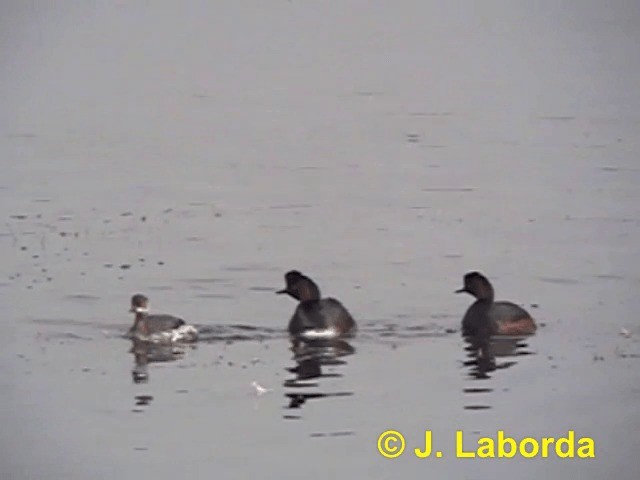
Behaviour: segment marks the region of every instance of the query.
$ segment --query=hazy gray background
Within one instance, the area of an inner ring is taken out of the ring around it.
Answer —
[[[0,212],[0,301],[4,315],[0,319],[0,468],[3,478],[192,478],[231,477],[295,478],[423,476],[481,478],[505,473],[514,478],[637,478],[640,393],[638,367],[640,176],[640,2],[563,1],[559,2],[182,1],[58,2],[4,1],[0,7]],[[308,404],[300,421],[283,421],[282,369],[292,363],[285,341],[205,344],[179,362],[153,367],[149,385],[132,385],[127,343],[116,335],[128,327],[128,296],[137,291],[148,292],[155,310],[176,312],[201,325],[242,323],[262,327],[284,327],[294,304],[270,292],[283,284],[282,274],[292,267],[316,278],[324,293],[340,297],[362,323],[441,330],[456,326],[470,299],[452,295],[466,270],[481,269],[493,280],[499,297],[541,305],[533,313],[546,325],[529,344],[534,354],[489,379],[493,392],[482,398],[490,410],[468,411],[461,339],[456,335],[422,339],[397,338],[393,346],[365,331],[340,378],[326,380],[328,388],[355,394]],[[460,427],[476,437],[504,429],[517,436],[558,435],[569,429],[597,438],[596,461],[542,459],[488,461],[384,459],[375,452],[378,433],[392,427],[416,439],[430,426],[450,443]],[[144,413],[131,413],[134,395],[154,394],[154,401]],[[256,401],[248,384],[255,378],[276,391]],[[351,431],[352,435],[317,437],[313,432]],[[235,366],[214,365],[221,354]],[[633,332],[629,340],[618,335],[622,326]]]

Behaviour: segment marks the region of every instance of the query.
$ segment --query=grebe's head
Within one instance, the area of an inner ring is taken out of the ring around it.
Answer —
[[[145,295],[141,294],[134,294],[131,299],[131,305],[130,312],[132,313],[141,314],[148,313],[149,309],[148,308],[149,300]]]
[[[320,291],[318,287],[310,278],[295,270],[285,273],[285,278],[286,288],[275,292],[278,294],[287,294],[300,301],[319,300],[321,297]]]
[[[479,299],[488,300],[493,300],[494,293],[492,285],[486,277],[479,272],[473,271],[466,274],[465,275],[463,280],[464,284],[463,288],[456,290],[455,293],[467,293]]]

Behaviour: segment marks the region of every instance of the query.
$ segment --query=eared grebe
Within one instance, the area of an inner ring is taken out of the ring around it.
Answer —
[[[307,339],[329,339],[354,333],[356,329],[356,322],[344,306],[337,300],[333,298],[322,298],[318,286],[308,277],[297,271],[293,270],[285,274],[286,288],[276,292],[278,294],[287,294],[300,302],[289,322],[288,329],[291,336]]]
[[[454,293],[469,293],[477,299],[467,310],[462,321],[463,335],[529,335],[534,333],[537,328],[534,320],[527,311],[512,302],[504,301],[494,302],[494,290],[488,279],[479,272],[475,271],[467,273],[464,277],[464,286]]]
[[[197,329],[191,325],[187,325],[185,321],[180,318],[164,314],[158,314],[150,315],[148,306],[149,302],[147,296],[140,294],[134,294],[131,299],[131,307],[130,312],[135,313],[134,323],[128,332],[130,337],[135,338],[139,340],[157,343],[172,342],[193,342],[197,340],[198,334]]]

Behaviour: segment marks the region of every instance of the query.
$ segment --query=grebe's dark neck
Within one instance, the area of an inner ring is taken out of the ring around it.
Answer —
[[[309,301],[320,300],[321,294],[319,287],[312,281],[309,278],[308,281],[301,282],[301,284],[298,290],[298,300],[302,302]]]
[[[482,276],[481,277],[475,278],[467,290],[470,293],[475,296],[477,300],[481,300],[491,302],[493,302],[494,298],[494,290],[489,280]]]

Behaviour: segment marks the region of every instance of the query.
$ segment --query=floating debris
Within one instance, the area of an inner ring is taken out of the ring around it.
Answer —
[[[257,395],[260,396],[264,394],[272,391],[272,389],[265,388],[255,381],[253,381],[250,385],[254,388]]]

